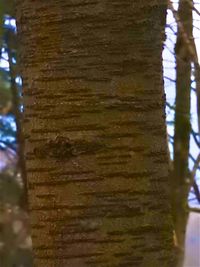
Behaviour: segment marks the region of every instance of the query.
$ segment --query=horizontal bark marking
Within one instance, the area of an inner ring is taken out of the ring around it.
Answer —
[[[49,167],[39,167],[41,168],[36,167],[32,168],[28,167],[26,168],[28,172],[33,173],[39,173],[48,172],[46,173],[52,172],[57,170],[56,167],[52,167],[48,166]]]
[[[57,130],[53,130],[52,128],[43,128],[39,129],[31,129],[31,133],[33,134],[37,133],[40,134],[44,134],[53,133],[57,134]],[[34,117],[35,119],[35,114]]]
[[[94,228],[94,226],[91,228],[85,228],[83,227],[79,229],[77,228],[71,229],[67,229],[67,233],[70,235],[72,234],[74,235],[79,234],[77,235],[85,234],[87,235],[97,233],[95,232],[100,230],[99,229],[96,225]],[[59,230],[49,230],[49,234],[53,236],[55,235],[56,237],[61,231]],[[54,223],[52,224],[59,223],[60,223],[62,226],[65,221],[61,220],[57,221],[54,220],[56,219],[49,219],[49,222]],[[45,224],[47,221],[46,219]]]
[[[118,138],[135,138],[139,136],[141,134],[137,133],[106,133],[104,134],[100,134],[96,136],[99,138],[111,139]]]
[[[106,179],[106,177],[111,178],[119,178],[117,177],[124,178],[143,178],[150,177],[154,176],[156,172],[150,171],[139,171],[137,172],[114,172],[103,174],[102,174]]]
[[[98,253],[93,253],[83,254],[79,253],[74,255],[50,255],[46,256],[36,255],[37,259],[73,259],[84,258],[88,258],[101,256],[105,253],[100,253],[100,252]]]
[[[114,204],[106,204],[97,205],[99,204],[93,205],[89,205],[89,207],[84,205],[76,205],[70,206],[65,204],[43,205],[40,206],[32,205],[33,206],[29,209],[34,210],[45,210],[43,211],[50,210],[54,210],[58,209],[58,210],[62,209],[73,210],[88,210],[97,212],[102,211],[113,211],[111,210],[116,211],[115,209],[119,209],[123,210],[121,212],[129,211],[137,213],[141,213],[141,208],[137,207],[130,207],[130,204],[121,204],[121,205],[118,203]],[[125,202],[128,202],[126,199]]]
[[[77,244],[83,244],[87,243],[96,244],[115,244],[115,243],[119,244],[124,242],[124,238],[123,240],[122,238],[117,240],[112,239],[98,240],[86,238],[82,239],[80,238],[78,239],[72,239],[68,238],[70,239],[64,240],[55,241],[54,245],[46,245],[36,246],[35,245],[34,250],[39,250],[43,251],[47,249],[48,250],[52,250],[57,249],[66,251],[66,249],[64,245]]]
[[[134,210],[131,211],[128,212],[130,213],[122,213],[118,212],[118,214],[114,214],[114,212],[112,211],[110,211],[110,215],[106,210],[106,212],[102,212],[99,214],[88,214],[76,216],[71,216],[73,215],[67,216],[63,216],[62,220],[60,217],[59,219],[55,218],[50,218],[42,220],[44,222],[56,222],[54,223],[60,222],[64,222],[77,220],[92,219],[101,219],[102,217],[102,216],[107,219],[130,219],[140,217],[144,214],[140,212],[136,214]],[[30,210],[32,211],[39,210],[40,212],[40,209],[34,209],[34,207]],[[47,213],[49,210],[50,209],[46,209]]]
[[[52,182],[48,181],[34,182],[29,182],[29,185],[30,187],[35,186],[41,187],[45,186],[49,187],[62,186],[66,185],[70,183],[74,184],[77,183],[87,183],[91,182],[91,183],[95,182],[99,182],[104,180],[104,178],[89,178],[87,179],[82,179],[66,180],[60,180],[50,181]]]
[[[93,192],[81,193],[81,195],[93,195],[101,197],[104,196],[116,195],[118,196],[122,194],[126,194],[124,195],[130,194],[128,193],[132,190],[128,189],[130,190],[116,190],[104,191],[98,192],[100,191]]]
[[[166,160],[167,154],[166,156],[166,151],[161,150],[159,151],[153,150],[155,151],[151,151],[144,153],[145,156],[154,157],[156,158],[165,157]]]
[[[133,219],[141,218],[142,215],[143,217],[143,213],[141,212],[136,213],[134,210],[132,211],[129,210],[129,213],[122,213],[118,212],[118,214],[114,214],[113,211],[110,211],[110,214],[106,212],[103,212],[99,214],[94,214],[76,215],[66,215],[61,218],[51,217],[53,218],[42,219],[42,222],[53,222],[55,223],[72,221],[83,220],[89,220],[100,219],[103,217],[107,219]],[[35,211],[34,207],[33,206],[32,211]],[[35,209],[38,211],[40,211],[40,209]],[[49,210],[47,208],[47,214]]]
[[[46,138],[39,137],[41,138],[35,138],[28,136],[30,137],[25,137],[29,139],[27,140],[31,143],[45,142],[49,141],[48,140],[47,136]]]
[[[159,232],[163,234],[166,230],[167,233],[169,230],[169,225],[168,228],[164,229],[164,226],[154,225],[156,226],[150,225],[140,225],[142,226],[137,227],[134,229],[128,231],[128,232],[131,236],[138,235],[143,235],[148,233],[149,234],[155,235],[155,233],[159,233]]]
[[[73,126],[69,126],[63,127],[63,130],[66,131],[80,131],[78,132],[82,131],[86,131],[105,130],[106,128],[105,126],[101,126],[97,124],[83,124],[85,125]]]
[[[48,199],[53,198],[57,195],[50,193],[46,193],[48,194],[36,194],[36,197],[42,199]]]
[[[126,161],[119,161],[113,162],[115,161],[111,162],[101,162],[97,164],[100,166],[107,166],[111,165],[109,166],[115,165],[119,166],[117,165],[123,165],[129,163]]]
[[[28,104],[26,108],[28,112],[29,108],[32,112],[35,111],[44,111],[53,109],[55,106],[56,105],[51,104],[47,104],[40,106],[36,105],[36,103],[32,104]],[[40,96],[37,97],[40,98]],[[33,114],[35,115],[34,112]],[[29,115],[30,117],[30,114]]]
[[[146,105],[144,103],[137,106],[133,103],[131,104],[130,102],[129,104],[127,103],[119,104],[119,103],[115,105],[114,104],[112,105],[106,106],[105,109],[112,110],[116,110],[122,112],[148,112],[152,111],[159,110],[161,109],[163,105],[158,103],[157,103]]]
[[[133,157],[129,154],[119,154],[115,155],[111,154],[113,155],[97,155],[96,158],[102,160],[111,160],[116,158],[119,159],[130,159]]]
[[[77,118],[81,116],[77,115],[70,115],[62,114],[62,113],[58,115],[54,115],[52,114],[50,115],[38,114],[38,119],[46,120],[50,121],[48,120],[59,120],[63,121],[64,120],[68,120],[73,118]],[[28,111],[27,113],[27,117],[29,117]],[[34,117],[35,119],[35,116]]]
[[[136,147],[125,145],[119,145],[115,146],[111,146],[106,149],[111,151],[111,152],[116,150],[119,151],[125,151],[130,152],[132,151],[137,152],[141,152],[146,151],[146,148],[145,147],[141,145],[142,146],[134,146]],[[119,156],[120,157],[121,157],[120,153]]]
[[[140,195],[144,196],[148,195],[152,195],[152,196],[157,194],[158,192],[155,190],[149,190],[151,191],[145,190],[136,191],[138,190],[127,189],[129,190],[122,190],[124,191],[118,190],[103,191],[101,192],[97,191],[93,192],[84,192],[79,194],[82,195],[95,196],[100,198],[104,197],[115,196],[125,195],[127,200],[128,195],[129,196],[133,196],[134,197]]]

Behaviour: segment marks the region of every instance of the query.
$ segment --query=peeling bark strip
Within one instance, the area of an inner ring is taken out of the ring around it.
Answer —
[[[171,267],[173,262],[172,229],[170,216],[167,178],[168,172],[163,96],[162,65],[161,55],[165,21],[166,1],[158,0],[72,0],[27,1],[18,0],[18,25],[21,48],[20,54],[24,88],[24,101],[25,107],[24,130],[26,138],[26,155],[33,242],[36,267],[159,267]]]

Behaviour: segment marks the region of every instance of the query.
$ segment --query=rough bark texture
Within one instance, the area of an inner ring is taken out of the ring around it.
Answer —
[[[137,266],[149,267],[172,266],[173,259],[172,234],[172,227],[168,202],[168,165],[167,154],[161,55],[165,21],[166,1],[158,0],[133,1],[127,0],[63,0],[35,1],[18,1],[18,24],[21,47],[20,55],[22,66],[25,110],[24,129],[26,140],[26,158],[28,177],[28,185],[35,263],[36,267],[130,267]]]
[[[178,29],[178,33],[176,45],[175,49],[176,55],[176,70],[177,74],[176,81],[176,98],[175,121],[174,148],[174,165],[173,182],[172,184],[174,192],[173,201],[173,205],[175,224],[179,245],[184,248],[184,240],[187,217],[186,206],[187,208],[187,199],[191,184],[189,181],[189,174],[188,165],[189,153],[190,131],[191,130],[190,123],[190,102],[191,80],[191,56],[188,52],[188,48],[186,43],[185,43],[183,34],[181,30],[182,29]],[[192,10],[189,3],[187,1],[181,0],[179,4],[178,14],[180,21],[185,33],[192,41]]]

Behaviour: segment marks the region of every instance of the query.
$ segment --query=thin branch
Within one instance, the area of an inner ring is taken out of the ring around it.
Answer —
[[[195,161],[191,174],[194,179],[196,172],[199,167],[200,161],[200,152],[196,160]]]
[[[200,142],[197,137],[198,135],[199,134],[195,133],[193,129],[191,129],[191,133],[197,146],[200,148]]]
[[[177,81],[173,79],[166,76],[164,76],[164,79],[166,79],[174,83]]]
[[[173,110],[175,110],[175,109],[174,105],[172,105],[167,102],[166,101],[166,106]]]
[[[200,203],[200,192],[197,184],[195,180],[195,178],[196,172],[199,167],[200,161],[200,152],[196,160],[195,161],[192,171],[191,170],[190,176],[192,184],[194,191],[194,192],[199,203]]]

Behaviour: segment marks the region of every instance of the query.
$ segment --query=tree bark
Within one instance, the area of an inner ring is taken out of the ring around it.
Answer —
[[[24,130],[26,141],[26,162],[35,264],[36,267],[120,267],[139,266],[148,267],[173,266],[173,253],[172,226],[169,206],[167,145],[164,109],[164,100],[161,57],[164,35],[166,1],[158,0],[143,1],[101,0],[63,0],[35,1],[27,0],[17,2],[18,15],[17,19],[21,48],[20,55],[25,107]]]

